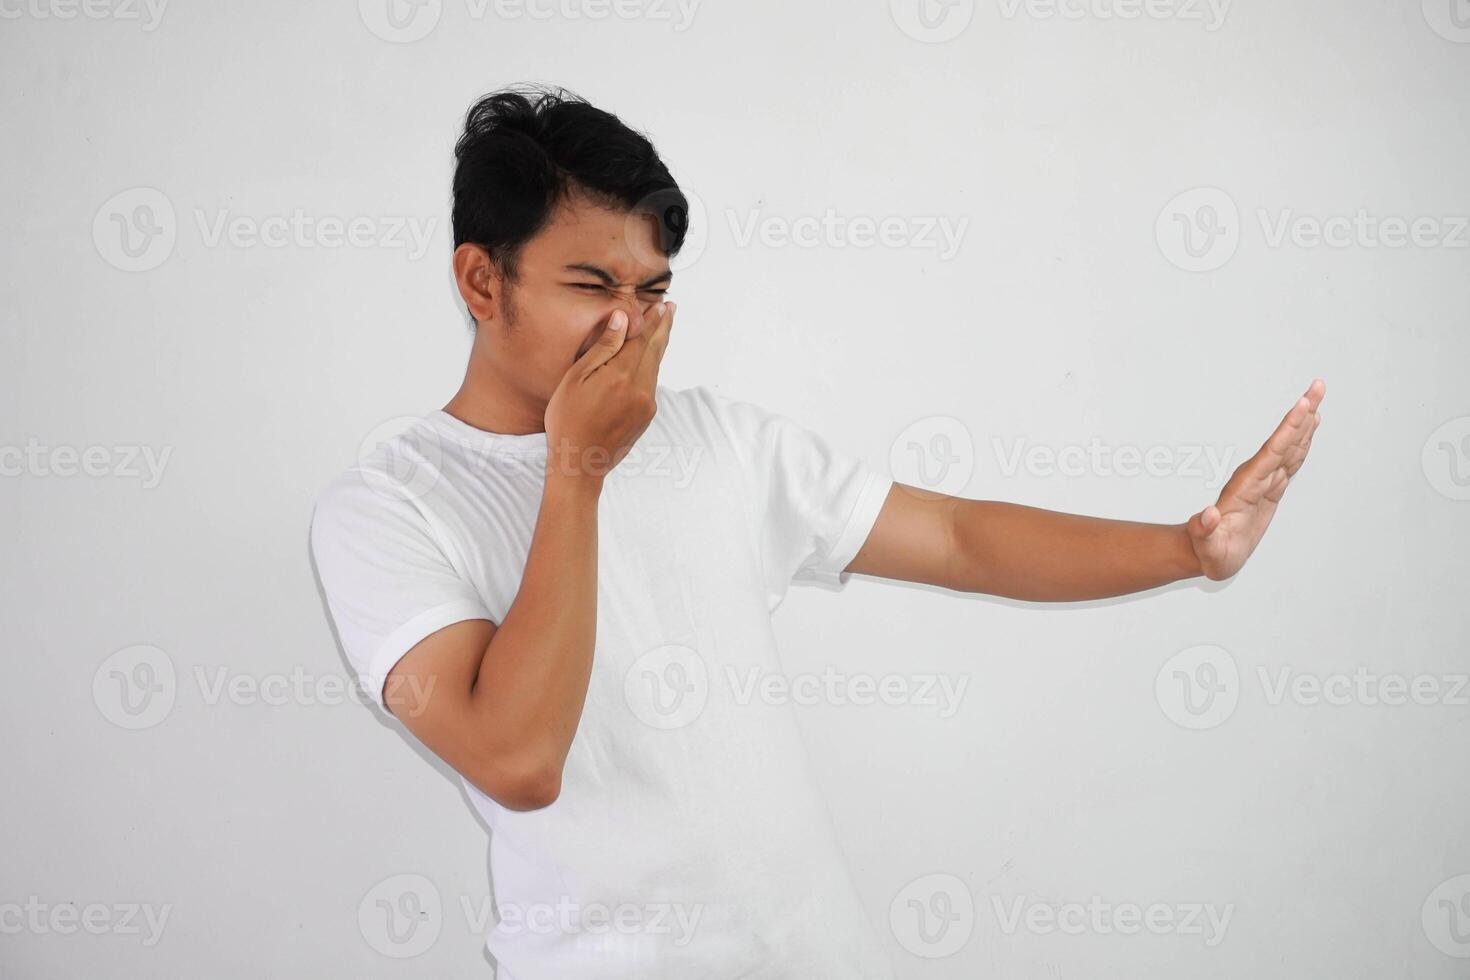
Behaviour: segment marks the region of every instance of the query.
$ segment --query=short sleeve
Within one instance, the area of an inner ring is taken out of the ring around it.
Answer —
[[[318,499],[312,521],[310,538],[313,558],[342,647],[360,682],[379,707],[384,709],[383,688],[389,672],[402,656],[423,639],[449,625],[470,619],[492,619],[475,588],[455,570],[437,543],[426,517],[412,498],[392,493],[381,480],[370,482],[363,470],[350,470],[332,483]]]
[[[750,403],[706,393],[724,429],[730,435],[755,497],[762,557],[774,596],[778,598],[792,581],[817,581],[840,589],[851,576],[843,571],[861,548],[878,517],[893,482],[891,478],[792,419]]]

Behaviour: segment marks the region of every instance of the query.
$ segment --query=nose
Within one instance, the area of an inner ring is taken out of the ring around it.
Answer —
[[[628,317],[628,338],[635,337],[642,331],[642,318],[656,303],[642,300],[634,287],[618,287],[612,290],[616,298],[613,307],[608,311],[608,315],[618,309],[624,310]]]

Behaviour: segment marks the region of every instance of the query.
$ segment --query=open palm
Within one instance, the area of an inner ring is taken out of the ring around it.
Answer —
[[[1317,410],[1325,394],[1325,382],[1317,378],[1298,400],[1257,453],[1235,470],[1215,504],[1194,515],[1188,522],[1188,533],[1203,574],[1212,581],[1230,578],[1243,566],[1263,536],[1293,476],[1302,466],[1321,418]]]

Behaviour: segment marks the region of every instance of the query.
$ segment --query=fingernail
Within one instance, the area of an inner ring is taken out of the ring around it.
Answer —
[[[613,329],[617,330],[624,328],[626,321],[626,315],[621,311],[617,311],[611,316],[609,326]]]

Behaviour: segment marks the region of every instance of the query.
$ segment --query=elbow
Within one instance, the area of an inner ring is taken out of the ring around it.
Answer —
[[[521,812],[538,810],[549,806],[558,799],[562,786],[562,771],[560,765],[538,764],[511,767],[499,766],[470,780],[477,789],[506,809]]]

